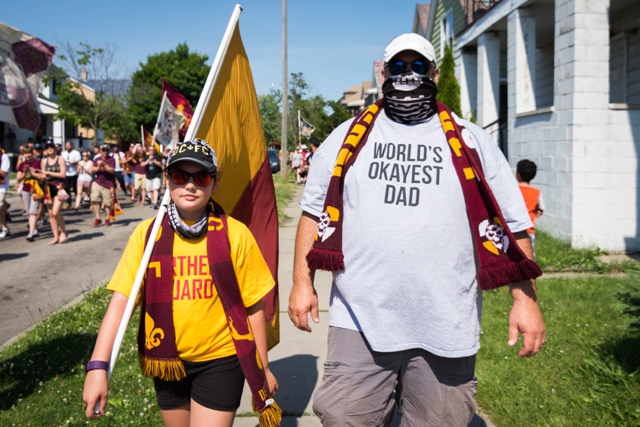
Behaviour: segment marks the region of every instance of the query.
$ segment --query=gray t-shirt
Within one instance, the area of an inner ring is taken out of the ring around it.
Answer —
[[[475,354],[479,348],[481,298],[476,282],[476,264],[472,237],[461,187],[452,162],[450,150],[437,115],[423,124],[403,125],[393,122],[382,111],[376,120],[367,142],[345,177],[344,202],[343,247],[346,269],[334,274],[330,305],[330,325],[363,332],[373,350],[383,352],[421,348],[443,357],[462,357]],[[510,167],[494,141],[475,124],[456,118],[466,129],[462,135],[468,145],[478,150],[485,174],[510,228],[514,232],[526,230],[531,223],[516,181]],[[335,160],[351,121],[341,124],[316,151],[300,205],[303,210],[315,216],[320,216]]]

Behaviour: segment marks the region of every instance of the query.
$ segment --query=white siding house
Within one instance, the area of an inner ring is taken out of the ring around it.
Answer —
[[[455,53],[459,81],[461,86],[463,116],[476,117],[480,126],[486,126],[500,118],[506,125],[508,160],[514,168],[518,160],[527,158],[538,164],[538,175],[532,183],[542,189],[546,205],[545,213],[538,223],[538,227],[570,242],[573,247],[598,247],[608,251],[640,252],[640,235],[638,213],[640,206],[640,177],[638,173],[640,140],[640,0],[503,0],[492,1],[491,7],[456,36]]]

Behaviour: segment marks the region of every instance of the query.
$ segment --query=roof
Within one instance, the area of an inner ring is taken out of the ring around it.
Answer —
[[[431,3],[417,3],[416,6],[414,21],[413,31],[421,35],[426,37],[426,33],[428,25]]]

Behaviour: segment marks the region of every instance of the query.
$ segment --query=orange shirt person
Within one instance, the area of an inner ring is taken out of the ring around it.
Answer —
[[[535,163],[527,159],[523,159],[517,163],[516,173],[516,177],[519,183],[519,187],[524,199],[525,204],[530,216],[530,218],[534,226],[527,230],[531,241],[534,259],[536,258],[535,233],[535,221],[544,213],[544,205],[541,190],[535,187],[531,186],[530,182],[535,178],[537,171],[537,167]]]

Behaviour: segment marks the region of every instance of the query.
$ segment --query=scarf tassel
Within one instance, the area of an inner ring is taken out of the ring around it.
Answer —
[[[498,287],[522,280],[533,279],[542,275],[542,272],[539,267],[534,261],[528,259],[524,259],[516,263],[504,263],[481,269],[478,273],[477,279],[480,287],[483,291],[494,289]]]
[[[142,354],[138,354],[143,375],[149,377],[157,377],[166,381],[178,381],[187,376],[183,363],[180,359],[159,359],[151,358]]]
[[[306,258],[308,265],[311,270],[315,270],[336,271],[345,269],[344,262],[344,257],[342,252],[332,250],[320,249],[315,247],[307,254]]]
[[[259,413],[258,419],[260,427],[276,427],[280,426],[282,419],[282,410],[273,399],[269,399],[265,407]],[[254,403],[253,405],[254,411],[257,411]]]

